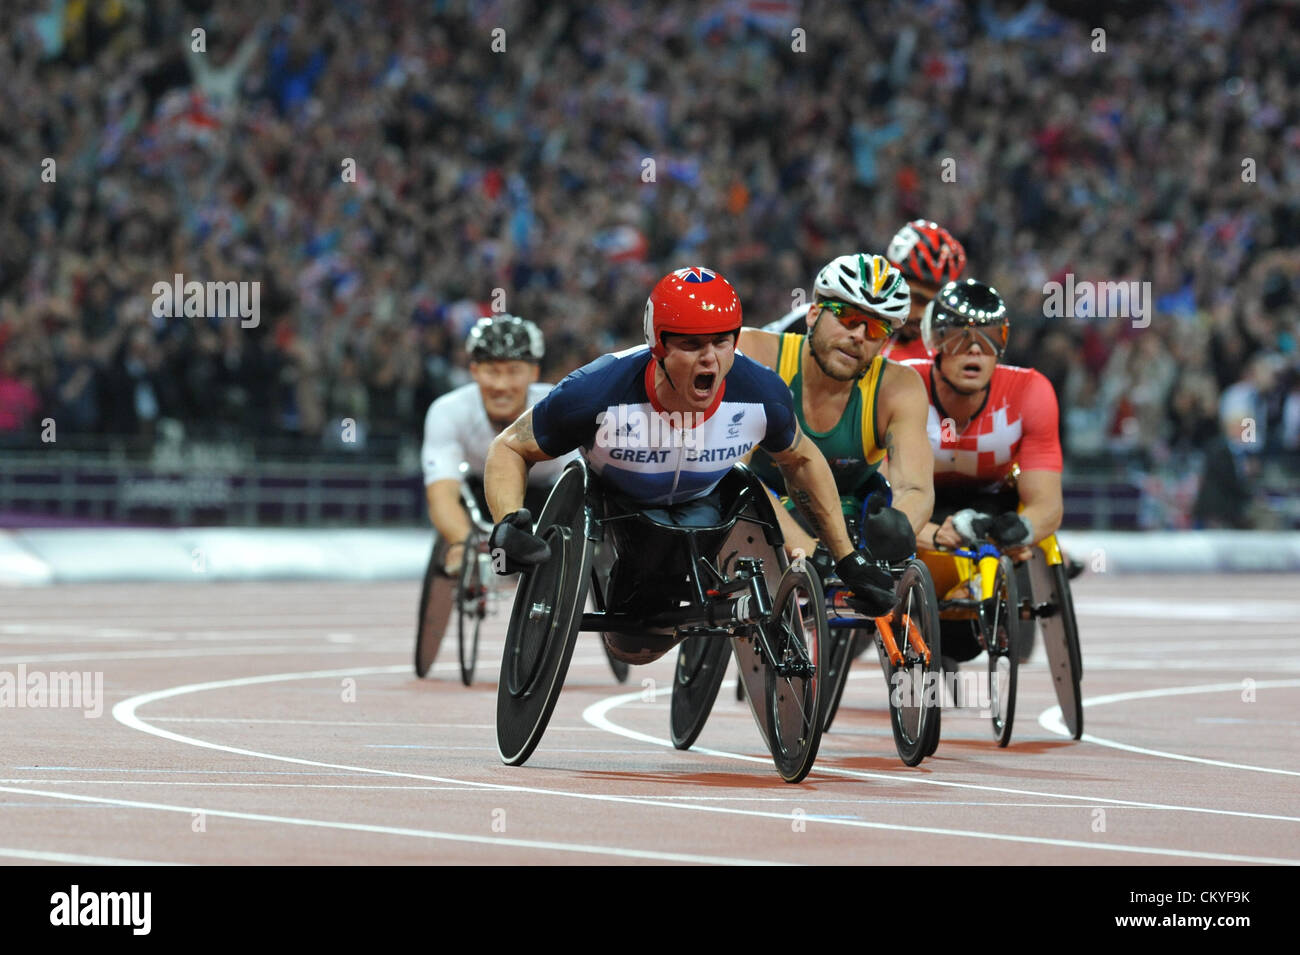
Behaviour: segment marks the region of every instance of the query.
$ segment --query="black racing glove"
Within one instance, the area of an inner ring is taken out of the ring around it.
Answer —
[[[526,509],[519,509],[508,514],[494,526],[488,541],[494,558],[493,565],[500,574],[513,574],[549,560],[551,554],[549,546],[546,542],[532,533],[533,521],[530,511]],[[495,558],[498,553],[504,555],[504,562],[499,562]],[[500,569],[503,563],[504,570]]]
[[[994,543],[1003,548],[1020,546],[1028,543],[1032,538],[1033,529],[1030,521],[1017,512],[1006,512],[993,519],[987,534]]]
[[[813,554],[808,560],[817,572],[823,582],[834,573],[835,562],[824,544],[819,543],[815,549]]]
[[[889,572],[877,564],[868,550],[857,550],[840,559],[835,566],[836,572],[846,587],[853,591],[848,601],[854,608],[872,617],[884,616],[891,612],[895,603],[894,582]]]
[[[973,545],[983,540],[987,535],[993,523],[993,518],[986,514],[968,508],[959,511],[952,515],[953,527],[956,532],[968,546]]]
[[[883,495],[874,493],[867,501],[867,514],[864,524],[864,539],[873,556],[892,564],[909,559],[916,552],[916,538],[908,518],[901,511],[885,505]]]

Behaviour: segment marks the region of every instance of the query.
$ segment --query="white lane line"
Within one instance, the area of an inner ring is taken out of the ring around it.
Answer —
[[[112,806],[189,814],[200,813],[213,817],[305,827],[331,829],[503,847],[558,851],[672,862],[719,865],[781,865],[785,863],[737,858],[644,850],[563,842],[469,835],[465,834],[357,823],[341,822],[159,803],[91,796],[0,786],[0,791]]]
[[[317,784],[307,783],[205,782],[178,780],[141,780],[0,778],[0,785],[98,785],[233,788],[258,788],[368,790],[392,790],[422,792],[470,793],[496,790],[489,784],[476,786],[456,785]],[[887,809],[900,805],[943,808],[958,806],[1011,808],[1086,809],[1093,806],[1084,804],[1072,805],[1059,803],[950,800],[854,799],[819,798],[816,804],[843,804],[869,809],[874,808]],[[632,798],[727,802],[796,803],[802,806],[808,803],[806,795],[761,797],[689,795],[645,795],[629,794]]]
[[[1249,603],[1235,602],[1213,602],[1122,597],[1092,597],[1076,595],[1074,602],[1078,616],[1141,618],[1162,620],[1231,621],[1240,622],[1244,620],[1292,623],[1300,613],[1300,601],[1253,599]]]
[[[157,700],[205,690],[295,680],[405,671],[405,666],[265,675],[168,688],[119,702],[112,710],[114,718],[130,728],[189,745],[270,760],[386,776],[490,788],[504,792],[656,807],[677,810],[789,821],[792,814],[676,802],[667,800],[588,793],[500,784],[329,763],[241,749],[181,735],[147,724],[135,712],[138,707]],[[1036,844],[1111,850],[1120,852],[1287,865],[1300,864],[1295,860],[1116,845],[933,828],[909,827],[914,832]],[[838,774],[880,779],[892,783],[922,782],[975,790],[993,791],[1055,799],[1076,799],[1090,804],[1101,803],[1262,818],[1277,818],[1300,822],[1296,818],[1187,807],[1171,807],[1098,797],[1067,797],[1055,794],[910,778],[904,781],[886,775],[835,769]],[[898,831],[897,824],[873,823],[857,820],[819,819],[823,824]],[[583,716],[610,700],[628,702],[641,699],[639,690],[588,707]],[[739,759],[760,759],[729,753]],[[670,741],[654,741],[671,746]]]
[[[136,780],[20,778],[0,779],[0,784],[23,785],[81,785],[164,786],[181,787],[254,788],[395,790],[459,792],[485,791],[488,787],[448,786],[404,786],[376,784],[323,784],[301,783],[235,782],[204,782],[189,780]]]
[[[1155,757],[1248,771],[1300,777],[1299,771],[1230,762],[1137,746],[1084,733],[1081,740],[1108,747]],[[1082,706],[1086,708],[1133,700],[1221,692],[1241,692],[1244,688],[1241,680],[1236,682],[1161,688],[1120,693],[1084,699]],[[1063,721],[1061,709],[1058,705],[1049,708],[1039,715],[1038,721],[1045,729],[1068,738],[1070,734]],[[1300,680],[1266,680],[1253,682],[1254,689],[1285,688],[1300,687]]]
[[[350,644],[334,644],[311,647],[299,645],[211,647],[200,647],[164,650],[99,651],[90,646],[83,652],[47,653],[0,657],[0,665],[57,662],[79,660],[84,661],[130,659],[176,658],[265,655],[344,654],[390,654],[396,649],[410,651],[410,641],[367,641]],[[575,655],[570,666],[588,666],[598,664],[608,667],[608,660],[605,656],[580,658]],[[407,670],[412,672],[412,678],[416,680],[411,666],[406,666]],[[447,664],[438,664],[438,668],[447,668]],[[458,663],[449,668],[458,670]],[[491,666],[492,661],[483,661]]]
[[[73,652],[19,655],[0,658],[0,665],[23,663],[40,663],[79,660],[108,660],[147,659],[261,655],[344,654],[391,652],[392,646],[385,647],[381,646],[333,645],[309,648],[298,645],[293,646],[279,645],[275,646],[202,647],[166,650],[98,651],[91,647],[83,652]]]
[[[457,728],[462,729],[474,728],[483,729],[495,729],[495,724],[473,724],[426,722],[339,721],[331,720],[287,719],[245,719],[234,717],[153,717],[150,722],[159,723],[213,723],[342,726],[407,727]],[[591,726],[580,729],[590,730]]]
[[[3,857],[68,864],[99,866],[177,866],[186,864],[182,863],[117,858],[46,851],[29,850],[7,847],[0,847],[0,857]]]
[[[1279,821],[1300,822],[1300,817],[1209,808],[1172,805],[1105,797],[1055,793],[932,779],[916,775],[891,775],[816,764],[812,775],[826,774],[878,780],[900,785],[919,784],[1060,800],[1075,800],[1128,807],[1220,815]],[[639,694],[626,694],[605,699],[589,706],[583,715],[591,723],[618,735],[671,748],[671,741],[624,727],[610,721],[605,714],[620,705],[620,701],[639,697]],[[770,763],[770,757],[748,755],[693,746],[690,752],[730,759],[766,764]],[[734,686],[734,681],[729,680],[723,683],[723,693],[728,685]]]
[[[1201,671],[1208,670],[1236,672],[1248,674],[1264,671],[1300,671],[1300,657],[1280,658],[1274,653],[1250,658],[1235,658],[1228,656],[1198,658],[1162,659],[1156,656],[1139,658],[1131,655],[1109,656],[1090,652],[1086,658],[1088,670],[1105,670],[1110,672],[1139,671]]]

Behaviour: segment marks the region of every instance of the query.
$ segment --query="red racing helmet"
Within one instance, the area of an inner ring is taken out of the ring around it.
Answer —
[[[903,226],[890,242],[886,256],[910,282],[921,282],[938,288],[960,277],[966,265],[966,256],[963,246],[945,229],[933,221],[918,219]]]
[[[709,269],[696,266],[676,270],[663,277],[654,287],[647,301],[643,318],[643,329],[646,342],[655,358],[662,359],[666,353],[662,339],[663,334],[705,335],[739,331],[743,323],[741,306],[735,289],[723,276]]]

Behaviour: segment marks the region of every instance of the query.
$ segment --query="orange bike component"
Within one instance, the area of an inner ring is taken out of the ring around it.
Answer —
[[[902,621],[906,629],[907,638],[913,649],[923,657],[925,664],[929,666],[931,659],[931,653],[920,632],[920,628],[914,626],[908,614],[902,614]]]
[[[875,617],[875,622],[892,665],[899,666],[903,664],[904,657],[895,640],[890,617]],[[914,650],[922,656],[928,667],[931,661],[931,654],[921,635],[918,628],[914,626],[909,616],[905,612],[901,617],[901,621],[905,628],[908,641]]]
[[[880,634],[891,664],[896,667],[903,665],[904,658],[895,641],[890,622],[890,616],[875,617],[876,626]]]

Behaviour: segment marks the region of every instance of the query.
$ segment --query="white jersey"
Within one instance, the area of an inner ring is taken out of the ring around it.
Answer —
[[[442,395],[431,404],[426,415],[421,459],[425,485],[444,479],[461,479],[460,464],[465,462],[471,475],[483,478],[488,450],[498,431],[488,417],[481,398],[478,384],[472,382]],[[529,484],[550,486],[574,455],[568,454],[558,459],[534,464],[529,471]],[[549,393],[553,386],[544,382],[529,385],[527,403],[529,409]]]
[[[806,325],[798,330],[791,327],[806,319],[810,307],[806,304],[792,309],[780,318],[763,326],[762,330],[780,334],[796,330],[802,333],[806,330]]]

